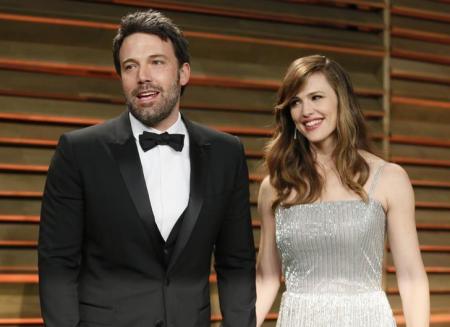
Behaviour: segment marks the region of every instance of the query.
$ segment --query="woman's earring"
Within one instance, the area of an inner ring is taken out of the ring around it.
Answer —
[[[297,138],[297,129],[295,126],[294,133],[294,140],[298,139]]]

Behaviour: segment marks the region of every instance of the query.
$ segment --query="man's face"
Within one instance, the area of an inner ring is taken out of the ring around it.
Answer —
[[[120,49],[121,76],[122,86],[130,112],[140,121],[144,124],[164,131],[173,124],[178,117],[181,86],[187,84],[190,74],[189,64],[185,63],[179,67],[171,40],[164,41],[155,35],[143,33],[134,33],[125,38]]]

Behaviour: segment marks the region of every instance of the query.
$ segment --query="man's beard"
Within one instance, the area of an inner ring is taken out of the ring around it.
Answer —
[[[134,107],[131,100],[127,98],[127,105],[129,110],[134,117],[148,127],[153,127],[165,119],[171,114],[180,98],[181,87],[179,85],[179,73],[177,79],[163,94],[163,88],[148,83],[143,85],[138,89],[133,91],[132,97],[136,97],[137,94],[147,89],[155,89],[159,91],[159,102],[152,103],[148,106]]]

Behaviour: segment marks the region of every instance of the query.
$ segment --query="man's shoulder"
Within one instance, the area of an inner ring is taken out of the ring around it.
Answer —
[[[231,146],[235,146],[240,144],[239,138],[235,136],[230,134],[196,122],[188,121],[189,128],[195,135],[200,137],[204,140],[212,145],[220,145],[224,146],[227,145]]]
[[[107,141],[113,138],[116,134],[117,129],[119,126],[123,118],[122,116],[119,116],[109,119],[98,124],[67,132],[62,135],[63,138],[66,138],[73,142],[80,143],[87,142],[91,142],[98,139],[102,140]]]

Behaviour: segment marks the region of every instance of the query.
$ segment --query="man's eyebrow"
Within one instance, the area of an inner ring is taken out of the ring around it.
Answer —
[[[132,58],[128,58],[124,60],[123,59],[122,64],[124,64],[128,62],[136,62],[136,60]]]
[[[155,55],[151,55],[148,57],[153,58],[160,57],[167,58],[167,56],[163,54],[153,54]]]
[[[163,59],[169,58],[166,55],[162,54],[152,54],[154,55],[150,55],[146,58],[156,59],[157,58],[165,58]],[[124,64],[128,62],[137,62],[137,60],[132,57],[129,57],[122,61],[122,64]]]

